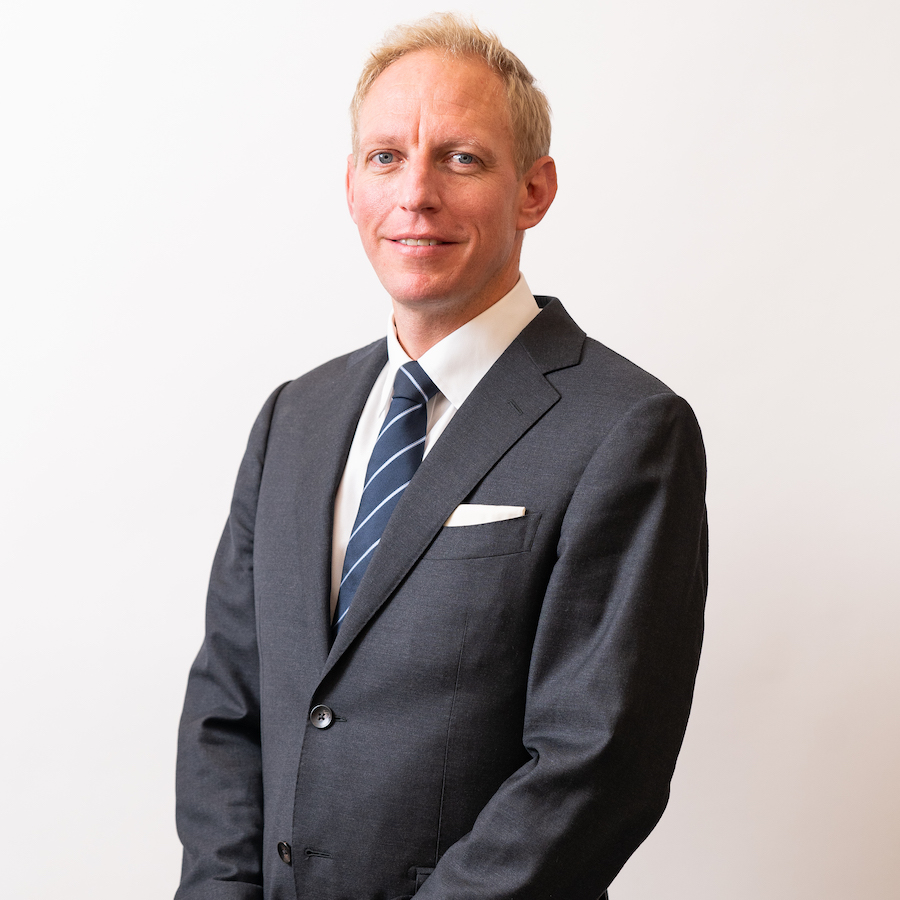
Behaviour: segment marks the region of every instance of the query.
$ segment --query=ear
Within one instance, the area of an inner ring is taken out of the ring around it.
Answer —
[[[557,190],[557,177],[555,163],[551,157],[545,156],[540,158],[530,167],[521,180],[521,199],[517,224],[517,230],[524,230],[533,227],[541,221],[555,198]]]
[[[349,154],[347,160],[347,169],[345,181],[346,195],[349,212],[355,224],[356,220],[354,210],[354,185],[355,163],[353,154]]]

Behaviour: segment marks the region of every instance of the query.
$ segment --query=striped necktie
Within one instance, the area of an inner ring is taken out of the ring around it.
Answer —
[[[395,378],[392,400],[383,425],[376,440],[368,466],[359,510],[347,545],[337,603],[332,626],[332,639],[336,635],[375,550],[392,512],[423,459],[427,419],[426,404],[439,390],[416,361],[400,367]]]

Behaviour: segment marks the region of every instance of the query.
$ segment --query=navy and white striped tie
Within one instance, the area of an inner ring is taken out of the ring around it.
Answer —
[[[370,457],[358,514],[347,545],[337,603],[332,626],[332,639],[336,635],[391,515],[403,492],[423,459],[427,419],[426,404],[439,390],[417,362],[410,362],[399,369],[395,379],[392,401]]]

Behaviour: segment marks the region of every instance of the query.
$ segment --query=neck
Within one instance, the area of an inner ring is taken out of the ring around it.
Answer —
[[[393,317],[396,336],[402,348],[412,360],[417,360],[440,341],[485,311],[509,293],[518,281],[519,275],[517,267],[514,278],[500,289],[480,298],[474,298],[462,308],[458,303],[403,303],[393,300]]]
[[[403,349],[411,359],[417,360],[436,344],[488,308],[490,304],[468,316],[410,315],[407,310],[394,303],[394,326],[398,341]]]

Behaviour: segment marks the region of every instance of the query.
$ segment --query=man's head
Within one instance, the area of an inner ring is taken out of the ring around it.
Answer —
[[[396,52],[372,77],[365,77],[355,117],[355,148],[348,161],[347,192],[349,208],[373,268],[394,301],[394,320],[401,342],[413,358],[494,303],[516,285],[523,232],[539,222],[552,202],[556,188],[555,166],[550,156],[522,152],[516,137],[507,82],[480,54],[451,52],[428,44]],[[432,34],[434,21],[406,28],[407,32]],[[482,34],[474,28],[442,15],[440,23],[454,22],[467,34]],[[515,59],[494,40],[482,36],[489,45]],[[519,158],[531,160],[523,171]]]
[[[517,174],[522,175],[539,158],[549,153],[551,134],[550,107],[547,99],[524,64],[491,33],[484,32],[473,23],[450,13],[442,13],[390,29],[382,42],[372,53],[360,76],[350,108],[353,152],[355,157],[359,148],[358,126],[360,109],[374,81],[392,64],[406,54],[429,49],[447,59],[479,59],[499,77],[504,85],[511,127],[516,150]]]

